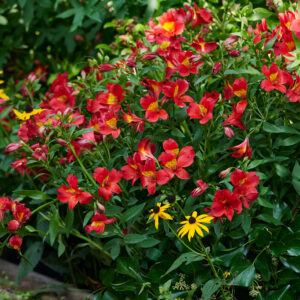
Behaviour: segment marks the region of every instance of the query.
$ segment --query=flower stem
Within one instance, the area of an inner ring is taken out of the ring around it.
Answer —
[[[78,156],[77,156],[76,152],[74,148],[70,143],[69,146],[72,152],[82,169],[87,178],[92,182],[94,186],[98,189],[98,184],[96,182],[86,169]]]
[[[37,208],[31,212],[31,216],[39,211],[45,207],[57,201],[57,199],[53,199],[53,200],[42,205]]]

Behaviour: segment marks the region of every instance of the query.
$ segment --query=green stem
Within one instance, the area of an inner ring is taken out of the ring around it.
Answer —
[[[252,263],[253,266],[255,262],[262,253],[269,248],[271,243],[268,244],[268,245],[263,248],[255,258],[253,262]]]
[[[98,185],[96,182],[86,169],[81,161],[77,155],[75,150],[73,146],[70,143],[69,146],[72,152],[82,169],[87,178],[92,182],[94,186],[98,189],[99,186]]]
[[[31,216],[41,210],[45,207],[57,201],[57,199],[55,199],[42,205],[37,208],[31,212]]]

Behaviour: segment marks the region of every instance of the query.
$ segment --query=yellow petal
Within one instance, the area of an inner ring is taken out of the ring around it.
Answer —
[[[158,231],[159,222],[159,218],[157,214],[155,215],[154,216],[155,223],[155,227]]]
[[[189,229],[185,226],[183,226],[182,228],[181,226],[179,233],[178,232],[179,237],[182,237],[187,234],[188,230]]]
[[[163,218],[161,219],[169,220],[173,220],[173,217],[170,215],[166,213],[162,212],[160,212],[159,215],[159,217]]]
[[[198,219],[196,220],[200,223],[208,223],[208,225],[211,221],[212,219],[213,221],[214,217],[206,217],[206,218],[199,220]]]
[[[194,226],[190,228],[188,236],[188,237],[189,242],[194,235],[195,233],[195,226]]]
[[[196,228],[196,232],[202,237],[204,237],[202,230],[197,226]]]
[[[208,233],[209,233],[209,229],[204,225],[200,224],[198,225],[203,229]]]
[[[197,211],[195,211],[192,213],[192,217],[196,218],[197,216]]]
[[[147,222],[151,221],[149,220],[152,219],[154,216],[153,212],[149,217]]]

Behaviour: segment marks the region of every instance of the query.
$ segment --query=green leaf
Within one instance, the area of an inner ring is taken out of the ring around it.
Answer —
[[[58,257],[60,257],[65,251],[65,246],[62,239],[62,235],[59,235],[58,240]]]
[[[154,238],[150,237],[149,237],[143,241],[138,243],[137,246],[144,248],[148,248],[153,247],[160,243],[160,241]]]
[[[251,282],[254,280],[255,276],[255,268],[251,263],[251,265],[244,269],[234,278],[230,284],[231,285],[247,287],[250,286]]]
[[[68,208],[66,217],[65,222],[65,232],[67,236],[68,238],[70,233],[71,232],[74,220],[74,211],[69,209]]]
[[[49,227],[50,245],[53,246],[55,240],[58,233],[59,227],[59,215],[57,210],[54,214],[54,215],[51,216],[49,226]]]
[[[279,177],[284,178],[288,176],[289,176],[290,172],[287,168],[281,165],[277,164],[275,164],[275,167],[276,173]]]
[[[7,18],[1,15],[0,16],[0,25],[4,25],[4,26],[8,24],[8,22]]]
[[[28,0],[18,0],[19,4],[21,7],[22,9],[24,7],[27,1]]]
[[[289,137],[280,141],[279,144],[279,146],[283,146],[286,147],[294,145],[299,143],[300,141],[300,136],[292,136],[290,137]]]
[[[258,201],[259,205],[269,208],[274,208],[274,205],[269,202],[263,197],[258,197]]]
[[[94,211],[91,211],[89,212],[85,215],[83,223],[83,227],[85,227],[93,215],[94,213]]]
[[[270,16],[274,15],[274,13],[264,8],[258,7],[260,8],[257,8],[253,9],[253,14],[251,18],[249,19],[252,21],[261,21],[262,18],[266,18],[267,20]]]
[[[278,226],[283,224],[278,220],[276,219],[272,216],[266,213],[262,214],[261,214],[256,217],[256,218],[265,222],[273,224]]]
[[[242,215],[242,227],[245,233],[248,234],[251,228],[251,219],[249,215]]]
[[[86,133],[91,132],[96,130],[92,128],[85,128],[83,129],[82,129],[78,131],[73,134],[72,139],[74,139]]]
[[[296,160],[292,173],[292,177],[295,179],[300,180],[300,166],[298,162]]]
[[[202,289],[202,296],[204,300],[209,300],[212,295],[219,289],[222,283],[223,282],[219,279],[213,279],[206,282]]]
[[[39,262],[42,256],[43,252],[43,243],[41,242],[34,242],[29,246],[24,254],[25,259],[22,256],[18,271],[17,284],[19,284],[24,277],[35,268],[35,267]],[[27,260],[29,261],[27,263],[26,259]]]
[[[176,137],[183,138],[186,136],[177,128],[175,128],[171,131],[171,135]]]
[[[280,32],[280,30],[278,30],[275,36],[267,42],[264,48],[264,51],[266,51],[270,50],[273,46]]]
[[[280,257],[280,260],[284,266],[292,270],[297,273],[300,273],[300,256],[296,257],[292,257],[286,258]]]
[[[263,125],[263,129],[265,132],[274,133],[287,133],[296,134],[300,134],[300,131],[297,130],[293,128],[286,126],[280,126],[272,124],[266,122],[265,121]]]
[[[27,0],[25,5],[24,7],[23,16],[24,20],[24,24],[25,24],[27,29],[33,17],[34,11],[34,0]]]
[[[141,242],[147,239],[147,236],[146,235],[134,234],[128,234],[126,235],[125,235],[124,239],[125,243],[130,244],[136,244]]]
[[[193,261],[195,259],[199,260],[200,259],[202,260],[203,258],[193,252],[186,252],[188,253],[181,254],[173,263],[166,272],[166,273],[162,275],[162,277],[165,276],[171,272],[175,270],[185,262],[187,262],[189,259],[189,262]]]
[[[289,299],[285,297],[287,296],[286,294],[289,289],[290,289],[291,285],[288,285],[278,290],[274,291],[272,291],[268,292],[267,297],[266,299],[271,300],[285,300]]]
[[[36,190],[17,190],[13,192],[16,194],[26,196],[32,199],[37,200],[45,200],[52,199],[52,198],[43,192]]]
[[[126,222],[135,217],[136,217],[141,214],[142,211],[145,205],[145,203],[142,203],[142,204],[135,206],[127,210],[122,216],[123,221]]]
[[[247,69],[238,69],[232,70],[234,69],[229,69],[224,72],[224,75],[228,75],[235,74],[235,75],[244,74],[257,75],[261,75],[261,72],[260,72],[254,68],[250,67]]]
[[[67,10],[57,15],[56,18],[60,18],[64,19],[69,17],[75,14],[76,10],[77,9],[72,8],[72,9]]]

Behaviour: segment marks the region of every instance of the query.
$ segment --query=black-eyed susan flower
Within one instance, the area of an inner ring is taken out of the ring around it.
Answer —
[[[169,204],[162,206],[161,207],[161,203],[158,202],[154,208],[149,211],[150,212],[152,213],[149,217],[148,221],[153,218],[155,222],[155,227],[158,231],[159,222],[159,218],[161,218],[167,220],[173,220],[173,217],[167,213],[164,212],[166,209],[170,207],[170,204]]]
[[[25,121],[29,119],[30,119],[30,117],[40,113],[46,109],[33,109],[32,106],[28,105],[27,106],[24,112],[22,113],[15,109],[13,111],[18,119],[21,120]]]
[[[203,231],[200,229],[206,230],[204,231],[209,232],[209,229],[204,225],[201,223],[205,223],[209,224],[213,218],[205,214],[204,214],[197,216],[197,211],[193,211],[192,216],[186,216],[186,221],[183,221],[179,223],[184,225],[182,226],[178,229],[179,233],[178,232],[179,237],[182,237],[188,233],[188,240],[190,241],[192,237],[194,237],[195,232],[202,237],[204,236]]]

